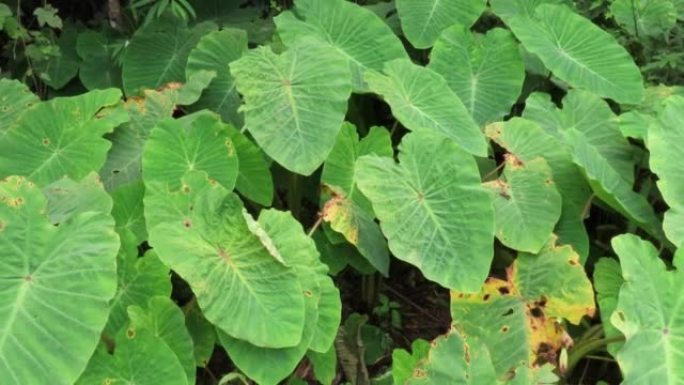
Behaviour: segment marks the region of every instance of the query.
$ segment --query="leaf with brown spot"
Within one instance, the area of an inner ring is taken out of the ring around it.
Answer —
[[[567,260],[578,260],[578,255],[568,246],[555,246],[556,237],[552,237],[545,248],[537,255],[521,253],[508,271],[508,280],[490,278],[478,294],[451,293],[453,325],[469,337],[480,338],[489,349],[499,380],[503,379],[511,373],[515,374],[515,383],[526,384],[541,374],[540,367],[547,363],[556,365],[558,350],[571,345],[572,341],[560,323],[564,318],[575,323],[584,315],[593,315],[594,305],[592,286],[581,265],[570,265]]]

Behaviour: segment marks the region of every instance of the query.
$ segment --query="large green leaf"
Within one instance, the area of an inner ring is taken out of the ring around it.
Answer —
[[[154,89],[162,86],[170,82],[184,82],[186,63],[191,50],[198,42],[202,36],[217,28],[213,23],[201,23],[189,29],[182,20],[171,17],[166,16],[154,21],[146,26],[137,30],[126,49],[122,70],[124,90],[127,96],[134,96],[140,93],[142,89]]]
[[[507,281],[490,277],[479,294],[452,293],[451,309],[454,326],[468,336],[481,339],[489,350],[498,378],[502,380],[515,373],[512,384],[529,384],[544,371],[543,364],[555,359],[557,352],[572,341],[558,321],[564,318],[573,323],[578,323],[583,315],[594,315],[594,302],[592,286],[579,262],[579,256],[568,246],[556,246],[554,236],[539,255],[521,253],[508,271]]]
[[[243,53],[247,51],[247,36],[246,31],[228,28],[210,33],[203,37],[189,55],[185,72],[188,78],[202,70],[216,71],[217,75],[203,92],[199,100],[191,106],[190,110],[196,111],[207,108],[219,114],[223,120],[238,127],[242,127],[243,119],[237,110],[241,102],[235,86],[235,81],[230,73],[229,63],[241,57]]]
[[[504,245],[517,250],[536,253],[544,246],[552,232],[561,214],[561,197],[553,181],[551,171],[546,161],[542,158],[536,158],[530,161],[524,162],[509,154],[506,158],[503,177],[484,185],[492,191],[495,213],[496,236]]]
[[[347,108],[347,101],[351,92],[351,74],[346,58],[318,42],[306,39],[278,56],[270,47],[261,47],[251,51],[238,60],[230,64],[231,72],[236,79],[238,89],[244,98],[244,104],[241,108],[245,115],[246,128],[250,131],[261,148],[271,157],[287,169],[307,176],[318,168],[333,147]]]
[[[429,67],[444,77],[451,88],[458,96],[475,121],[481,126],[500,119],[507,115],[520,94],[525,74],[525,70],[516,42],[507,30],[496,28],[489,31],[484,35],[473,34],[466,28],[457,25],[445,30],[436,42],[431,54]]]
[[[588,251],[588,238],[583,222],[582,214],[591,192],[579,169],[572,161],[571,155],[560,140],[546,132],[533,122],[519,118],[514,118],[506,122],[502,122],[489,125],[485,130],[488,136],[524,163],[532,161],[538,157],[544,158],[551,168],[553,179],[562,197],[562,208],[560,221],[556,229],[561,243],[573,245],[582,258],[586,258]]]
[[[295,269],[302,285],[305,297],[306,308],[304,330],[301,340],[297,346],[280,349],[272,349],[255,346],[245,341],[241,341],[219,333],[220,340],[233,361],[246,375],[263,385],[275,385],[290,374],[305,354],[318,330],[316,324],[322,321],[320,310],[325,309],[319,305],[323,299],[320,281],[321,277],[326,278],[327,267],[321,263],[313,240],[306,236],[301,226],[290,214],[273,210],[262,211],[259,220],[259,225],[273,242],[274,247],[280,250],[286,263]],[[332,345],[341,318],[341,308],[339,306],[326,316],[337,315],[328,328],[327,346],[321,346],[323,352],[327,351]],[[264,365],[265,360],[270,365]]]
[[[682,275],[682,254],[677,255],[674,260],[674,270],[670,271],[663,261],[658,257],[658,252],[654,246],[634,235],[626,234],[613,238],[612,245],[619,258],[625,283],[621,287],[617,307],[610,320],[625,336],[626,342],[617,354],[617,359],[624,378],[623,384],[676,384],[684,382],[684,355],[680,341],[684,336],[684,324],[681,319],[684,312],[683,293],[680,289],[684,283]]]
[[[4,79],[0,79],[0,112],[0,139],[5,134],[12,124],[18,120],[26,111],[39,101],[38,97],[30,91],[26,85],[16,80]]]
[[[286,266],[279,251],[245,211],[240,199],[217,183],[209,181],[204,173],[194,172],[187,176],[180,191],[168,190],[164,184],[146,182],[145,211],[150,243],[156,250],[161,260],[171,268],[190,285],[206,318],[221,330],[235,338],[241,339],[258,346],[278,348],[294,346],[300,342],[304,325],[304,297],[300,283],[293,269]]]
[[[91,359],[86,370],[75,385],[116,384],[156,385],[160,384],[171,385],[190,385],[187,381],[183,368],[172,350],[161,338],[157,337],[150,330],[129,328],[118,335],[115,341],[115,349],[113,354],[108,353],[104,346],[100,346]]]
[[[677,11],[674,4],[671,0],[615,0],[610,5],[610,11],[617,22],[631,34],[640,37],[664,35],[674,27],[677,21]]]
[[[195,363],[192,338],[185,326],[185,318],[184,314],[178,306],[167,296],[156,296],[149,298],[145,304],[129,306],[128,313],[131,322],[129,326],[137,330],[144,329],[151,331],[154,336],[162,339],[167,346],[173,351],[186,373],[188,384],[195,384]]]
[[[87,30],[79,33],[76,45],[76,50],[82,61],[79,67],[79,78],[85,87],[90,90],[97,89],[102,89],[111,87],[122,88],[122,80],[121,67],[115,58],[116,53],[124,44],[123,40],[115,36],[112,32],[104,31],[100,32],[91,30]]]
[[[46,184],[61,178],[66,175],[75,180],[80,180],[90,172],[99,170],[105,160],[106,153],[111,144],[102,137],[129,118],[121,108],[105,109],[118,104],[121,95],[120,91],[111,89],[103,91],[93,91],[79,96],[66,98],[57,98],[35,105],[0,138],[0,177],[16,174],[28,177],[35,183]]]
[[[469,27],[476,21],[485,9],[486,0],[397,0],[396,5],[404,34],[412,45],[417,48],[428,48],[433,45],[443,30],[453,25],[458,24]]]
[[[679,159],[684,159],[684,149],[681,144],[684,143],[684,128],[682,124],[684,117],[684,97],[674,96],[667,100],[665,107],[659,115],[659,124],[651,125],[648,131],[648,147],[651,152],[649,163],[653,172],[657,174],[659,179],[657,183],[664,199],[670,208],[665,214],[663,226],[667,237],[678,247],[684,246],[684,176],[678,162]]]
[[[489,352],[484,344],[477,339],[465,339],[456,329],[451,329],[448,333],[437,338],[432,342],[426,358],[418,362],[411,377],[406,381],[406,385],[446,385],[463,385],[492,384],[496,383],[496,376]]]
[[[0,303],[0,378],[14,384],[73,384],[85,367],[99,340],[109,312],[108,302],[114,295],[116,288],[116,264],[115,259],[119,244],[114,228],[114,222],[105,210],[81,212],[77,210],[57,224],[49,221],[47,201],[38,186],[21,177],[11,177],[0,182]]]
[[[506,23],[528,51],[538,56],[554,74],[574,87],[588,90],[600,96],[610,98],[620,103],[638,104],[644,96],[643,81],[639,70],[627,51],[607,32],[563,5],[542,4],[536,8],[533,17],[520,15],[507,19]]]
[[[363,73],[368,69],[381,70],[386,61],[408,57],[401,42],[388,26],[372,12],[353,3],[343,0],[297,0],[293,11],[284,12],[274,19],[278,29],[279,36],[288,45],[295,45],[304,36],[315,36],[346,57],[350,63],[354,89],[361,92],[366,89],[363,78]]]
[[[477,291],[488,274],[493,253],[494,218],[490,194],[480,184],[480,176],[475,160],[451,140],[421,132],[416,132],[404,137],[400,146],[399,165],[393,159],[370,154],[359,158],[356,167],[357,182],[360,189],[370,200],[381,225],[382,230],[389,242],[389,248],[395,256],[420,268],[426,277],[446,287],[466,291]]]
[[[385,64],[383,74],[371,70],[365,74],[365,78],[371,90],[382,96],[391,107],[393,115],[408,129],[414,131],[429,131],[441,134],[452,139],[467,151],[475,155],[482,156],[487,155],[487,144],[484,137],[459,98],[449,87],[445,79],[434,71],[414,64],[407,60],[398,59]]]
[[[129,98],[124,105],[129,114],[130,120],[116,128],[107,138],[112,142],[112,146],[108,153],[105,163],[100,172],[102,180],[108,190],[112,191],[121,185],[140,181],[142,170],[142,156],[145,143],[151,131],[161,120],[171,117],[175,106],[171,99],[167,95],[154,91],[145,92],[145,98]]]
[[[187,171],[197,170],[206,172],[208,176],[219,183],[229,191],[234,188],[238,173],[238,159],[227,126],[221,122],[217,115],[208,111],[202,111],[177,119],[167,119],[160,122],[152,131],[146,143],[143,159],[143,168],[145,183],[152,182],[160,182],[168,185],[175,189],[181,186],[181,179]]]

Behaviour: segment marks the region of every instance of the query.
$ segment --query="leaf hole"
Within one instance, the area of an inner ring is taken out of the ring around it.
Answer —
[[[483,297],[483,301],[488,301],[490,298],[490,294],[485,294]]]
[[[502,286],[498,288],[499,293],[503,295],[511,294],[509,288],[505,286]]]
[[[514,312],[513,308],[509,308],[506,312],[501,315],[504,316],[504,317],[512,315]]]
[[[541,318],[543,317],[543,313],[541,309],[538,307],[534,307],[530,309],[530,313],[533,317],[537,318]]]

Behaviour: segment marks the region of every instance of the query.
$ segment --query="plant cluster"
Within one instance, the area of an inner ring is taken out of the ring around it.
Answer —
[[[0,86],[0,384],[25,385],[349,384],[353,385],[676,384],[684,382],[684,293],[684,168],[684,92],[682,74],[684,0],[407,0],[356,2],[342,0],[248,1],[192,0],[90,1],[93,12],[83,20],[45,2],[29,9],[19,1],[0,3],[2,46]]]

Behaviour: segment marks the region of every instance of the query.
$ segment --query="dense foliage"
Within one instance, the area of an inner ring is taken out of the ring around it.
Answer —
[[[222,1],[216,0],[1,1],[0,10],[0,383],[22,385],[350,384],[354,385],[627,384],[684,384],[684,304],[683,300],[684,184],[684,78],[684,0],[369,0]]]

